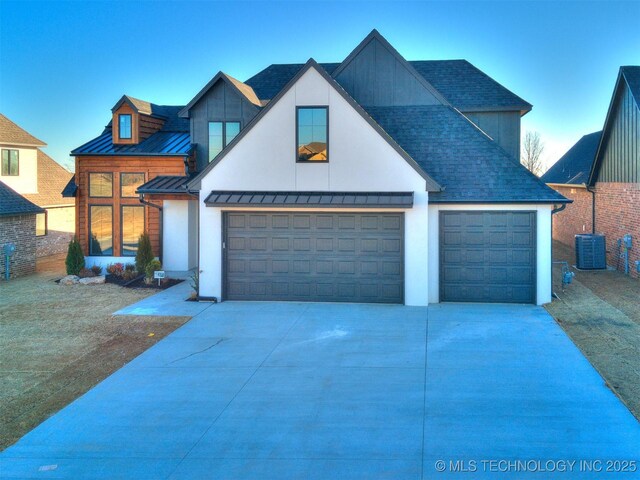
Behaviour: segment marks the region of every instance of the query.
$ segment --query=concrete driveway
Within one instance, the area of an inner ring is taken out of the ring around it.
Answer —
[[[249,478],[354,479],[470,478],[638,478],[638,473],[604,474],[608,460],[640,461],[640,425],[545,311],[535,306],[448,304],[423,308],[345,304],[227,303],[210,307],[0,454],[0,478],[99,478],[244,479]],[[626,464],[611,464],[619,470]]]

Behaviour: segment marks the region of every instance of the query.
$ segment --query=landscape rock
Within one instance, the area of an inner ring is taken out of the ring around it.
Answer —
[[[59,285],[71,285],[78,284],[80,280],[79,276],[73,275],[68,275],[59,280]]]
[[[90,277],[79,279],[79,283],[86,285],[103,284],[105,283],[105,277],[106,276],[102,275],[100,276]]]

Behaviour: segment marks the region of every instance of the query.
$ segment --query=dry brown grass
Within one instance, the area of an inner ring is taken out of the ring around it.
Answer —
[[[153,291],[127,289],[110,284],[91,286],[80,285],[60,286],[53,281],[63,275],[58,268],[48,266],[35,275],[0,283],[0,449],[6,448],[32,428],[88,390],[100,381],[184,323],[189,317],[120,316],[112,317],[113,312],[150,295]]]

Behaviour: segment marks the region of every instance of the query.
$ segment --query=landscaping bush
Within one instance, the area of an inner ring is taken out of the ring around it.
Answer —
[[[92,269],[83,268],[79,271],[78,275],[80,278],[84,278],[95,277],[96,275],[93,271]]]
[[[91,267],[91,271],[96,275],[94,276],[99,276],[102,272],[102,267],[98,265],[94,265]]]
[[[118,277],[122,277],[122,275],[124,271],[124,265],[121,263],[116,263],[114,264],[109,264],[106,269],[107,273],[114,276]]]
[[[74,236],[74,239],[69,243],[67,255],[65,262],[67,275],[78,275],[81,269],[83,269],[85,265],[84,255],[81,248],[80,244]]]
[[[130,272],[136,272],[136,265],[132,263],[126,263],[124,269],[125,267],[125,271]]]
[[[135,260],[136,270],[141,273],[145,273],[147,265],[153,260],[154,260],[155,256],[153,252],[149,235],[146,232],[140,235],[138,243],[138,247]]]
[[[162,267],[161,263],[157,260],[153,259],[147,265],[145,271],[146,278],[145,279],[146,282],[149,283],[153,280],[154,272],[162,269]]]

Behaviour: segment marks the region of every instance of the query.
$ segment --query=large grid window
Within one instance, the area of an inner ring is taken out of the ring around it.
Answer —
[[[122,228],[121,235],[121,256],[135,256],[137,252],[139,238],[142,233],[143,235],[145,228],[145,217],[144,206],[123,206],[121,224]]]
[[[119,114],[118,118],[119,132],[119,139],[132,139],[132,114]]]
[[[302,162],[328,162],[328,107],[297,107],[297,128],[296,132],[297,152],[297,161]]]
[[[89,173],[89,197],[96,197],[109,198],[113,196],[113,173]]]
[[[1,166],[1,172],[0,172],[2,176],[19,176],[19,151],[14,149],[2,149]]]
[[[113,255],[113,210],[112,206],[90,206],[90,237],[89,254],[93,256],[109,256]]]
[[[36,214],[36,236],[46,236],[47,234],[47,214],[45,211],[44,213],[40,213]]]
[[[145,179],[144,173],[121,173],[120,182],[120,196],[124,198],[133,197],[137,197],[136,192],[137,188],[144,183]]]
[[[220,121],[216,122],[209,122],[209,130],[208,134],[209,138],[209,161],[213,160],[240,132],[240,122],[232,121],[234,122],[223,122]]]

